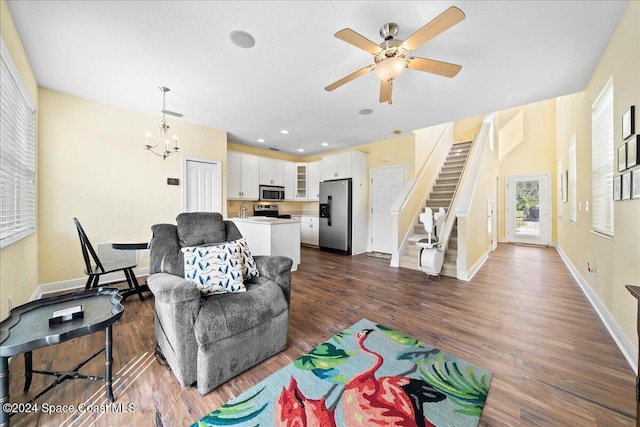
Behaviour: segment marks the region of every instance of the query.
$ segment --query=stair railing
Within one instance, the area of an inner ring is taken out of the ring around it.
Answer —
[[[455,191],[454,196],[447,211],[447,218],[439,236],[440,240],[440,245],[439,249],[446,253],[447,248],[455,220],[460,217],[466,217],[469,211],[476,185],[478,176],[486,148],[489,141],[489,136],[493,129],[493,114],[486,115],[479,132],[474,139]],[[465,257],[465,266],[466,264],[466,242],[459,239],[458,244],[457,278],[463,280],[469,280],[465,277],[466,271],[462,275],[459,267],[461,264],[459,261],[461,257]]]
[[[434,147],[416,178],[408,180],[392,205],[390,210],[392,222],[391,226],[393,247],[392,258],[390,263],[391,267],[400,267],[400,254],[408,238],[412,234],[414,225],[426,202],[453,143],[453,123],[446,123]]]

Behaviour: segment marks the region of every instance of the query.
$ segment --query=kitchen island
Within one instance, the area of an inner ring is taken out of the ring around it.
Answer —
[[[297,267],[300,262],[300,219],[287,219],[268,217],[250,217],[248,218],[229,218],[237,227],[247,242],[252,255],[280,255],[289,257],[293,260],[292,271],[296,271]]]

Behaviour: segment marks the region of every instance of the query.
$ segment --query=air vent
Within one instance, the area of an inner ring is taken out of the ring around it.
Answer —
[[[272,147],[268,149],[271,149],[269,150],[276,151],[280,151],[280,149]]]

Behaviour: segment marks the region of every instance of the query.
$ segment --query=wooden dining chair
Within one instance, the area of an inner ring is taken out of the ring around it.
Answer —
[[[128,294],[132,292],[137,293],[141,301],[145,300],[133,270],[138,264],[134,261],[129,260],[108,262],[103,263],[99,258],[80,223],[77,218],[73,218],[79,237],[83,256],[86,268],[84,272],[89,276],[84,289],[97,288],[101,275],[119,271],[123,271],[130,289]]]

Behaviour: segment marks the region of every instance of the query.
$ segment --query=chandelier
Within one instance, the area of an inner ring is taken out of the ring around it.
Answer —
[[[154,145],[150,144],[151,132],[146,132],[146,142],[145,149],[158,156],[162,156],[164,161],[169,156],[178,152],[179,152],[178,139],[177,135],[173,134],[173,146],[171,146],[169,131],[170,127],[166,121],[166,114],[167,114],[177,117],[182,117],[182,114],[166,110],[166,92],[170,91],[170,89],[166,87],[162,86],[158,88],[163,92],[162,124],[160,124],[160,140]],[[160,146],[163,151],[159,153],[153,150]]]

